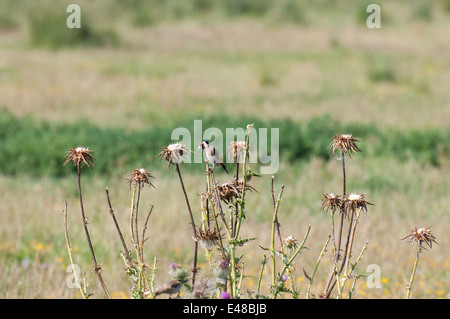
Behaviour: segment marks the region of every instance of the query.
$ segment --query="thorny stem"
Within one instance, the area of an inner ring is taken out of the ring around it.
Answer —
[[[223,248],[222,238],[218,224],[217,219],[217,215],[215,212],[214,205],[214,201],[212,201],[211,204],[213,212],[213,216],[216,230],[218,235],[219,241],[219,245],[222,255],[222,256],[225,260],[229,260],[228,259],[226,255],[224,247]],[[219,208],[219,213],[222,219],[223,225],[228,235],[228,238],[231,238],[231,234],[229,229],[227,226],[224,215],[219,196],[217,190],[218,189],[214,186],[214,195],[216,199],[215,203],[216,202]],[[212,185],[216,185],[215,182],[214,171],[212,171],[209,175],[212,180]],[[208,183],[208,187],[207,192],[211,193],[211,191],[208,174],[207,173]]]
[[[345,153],[346,152],[342,151],[342,156],[343,172],[343,194],[344,198],[346,194],[346,177],[345,160]]]
[[[313,272],[310,278],[309,279],[309,284],[307,289],[306,298],[310,300],[311,296],[310,292],[314,278],[320,262],[325,252],[327,247],[330,240],[331,235],[329,235],[327,240],[319,256],[317,261]]]
[[[145,274],[145,266],[143,256],[143,249],[145,241],[145,232],[147,228],[148,221],[152,211],[154,205],[151,205],[150,210],[146,218],[144,229],[142,235],[141,241],[139,241],[138,224],[138,214],[140,197],[140,193],[142,186],[140,181],[134,185],[132,196],[130,211],[130,229],[131,241],[134,247],[136,255],[138,266],[138,281],[137,286],[138,290],[142,296],[145,291],[146,284],[149,288],[152,298],[153,296],[147,276]],[[127,249],[127,255],[128,263],[131,267],[131,257],[129,252]],[[118,229],[122,241],[122,245],[126,248],[125,242],[123,240],[123,236],[121,236],[120,229]],[[138,188],[137,197],[136,199],[136,191]],[[108,203],[110,204],[108,194]],[[117,222],[116,227],[118,228]],[[112,210],[110,206],[110,211]],[[115,221],[114,214],[113,216]]]
[[[341,216],[340,227],[339,231],[338,246],[336,253],[335,265],[336,264],[337,264],[340,258],[340,252],[342,236],[343,224],[345,214],[342,213]],[[342,151],[342,158],[343,178],[343,197],[345,197],[346,193],[346,177],[345,158],[345,153],[346,152]]]
[[[278,216],[275,216],[276,219],[275,220],[277,232],[280,243],[280,248],[283,249],[283,242],[281,237],[280,224],[278,220]],[[277,204],[275,200],[274,185],[274,176],[272,176],[271,185],[271,191],[273,206],[274,211],[275,209]],[[284,188],[284,184],[282,187]]]
[[[135,236],[136,242],[139,246],[139,242],[138,223],[138,215],[140,196],[141,188],[141,184],[140,180],[137,184],[138,190],[138,192],[137,197],[135,210],[134,217]]]
[[[185,198],[189,213],[190,216],[194,239],[197,235],[195,223],[191,208],[184,184],[181,174],[179,164],[175,163],[177,173],[178,173],[179,178],[183,193],[184,193]],[[198,242],[194,240],[194,262],[192,271],[193,273],[192,283],[192,287],[196,286],[195,285],[195,279],[197,271],[197,262],[198,246]]]
[[[341,273],[343,272],[339,272],[336,276],[336,280],[338,287],[338,294],[339,298],[342,298],[343,289],[345,285],[345,284],[350,277],[350,275],[356,267],[357,263],[358,264],[362,257],[367,247],[367,242],[366,240],[365,244],[362,249],[361,252],[355,262],[352,266],[349,272],[350,273],[344,273],[344,274],[341,279]],[[353,293],[353,291],[350,292]]]
[[[233,222],[234,217],[233,214],[230,214],[230,220],[231,218],[230,224],[232,235],[233,237],[235,234],[237,224],[238,214],[238,205],[236,202],[235,207],[235,219]],[[239,177],[239,161],[236,157],[236,169],[235,180],[238,181]]]
[[[131,202],[130,213],[130,229],[131,241],[134,245],[137,242],[134,229],[134,214],[135,204],[136,190],[137,186],[135,183],[133,190]]]
[[[152,299],[154,299],[155,298],[153,292],[151,284],[148,279],[148,278],[145,274],[144,257],[144,245],[147,238],[145,238],[145,234],[147,229],[148,222],[153,210],[153,206],[152,204],[146,218],[142,234],[140,249],[140,260],[142,261],[142,265],[140,265],[140,268],[143,276],[144,282],[144,291],[145,289],[145,284],[147,285]]]
[[[232,298],[236,298],[237,293],[236,288],[236,270],[235,247],[235,243],[231,243],[230,246],[230,275]]]
[[[151,213],[152,215],[153,207],[155,206],[151,205],[145,221],[143,230],[142,235],[140,249],[141,258],[142,262],[144,260],[143,256],[144,252],[144,244],[147,239],[146,237],[145,239],[145,234],[148,227],[148,223]]]
[[[331,286],[332,281],[336,274],[338,268],[338,264],[340,259],[340,255],[342,236],[343,226],[345,214],[341,211],[341,217],[339,229],[338,244],[337,248],[335,253],[334,264],[332,271],[330,274],[326,287],[324,292],[325,298],[328,298],[335,285],[335,281]],[[342,151],[342,159],[343,181],[343,197],[345,197],[346,193],[346,174],[345,157],[345,153],[346,152]],[[342,266],[345,265],[343,261]]]
[[[360,254],[355,262],[352,266],[350,271],[350,275],[351,274],[361,259],[367,247],[367,240]],[[355,275],[355,278],[353,282],[352,286],[349,291],[348,298],[351,299],[353,292],[355,288],[356,280],[360,277],[362,277],[362,275]]]
[[[138,208],[137,207],[139,202],[139,198],[137,200],[137,204],[135,204],[136,202],[136,191],[139,185],[135,184],[133,190],[130,211],[130,229],[131,241],[134,247],[138,264],[140,269],[142,269],[142,266],[143,262],[141,258],[139,246],[139,241],[137,231],[137,212]],[[139,197],[140,191],[140,187],[139,186],[138,197]]]
[[[210,214],[209,209],[209,205],[210,185],[210,178],[208,174],[209,168],[208,164],[206,163],[206,188],[206,197],[205,199],[206,207],[202,208],[202,229],[205,230],[206,230],[205,220],[208,224],[209,227],[209,218]],[[203,205],[203,200],[202,202],[202,207]]]
[[[80,165],[79,163],[77,164],[78,182],[79,198],[81,210],[82,219],[86,236],[91,254],[94,266],[94,270],[97,275],[101,285],[106,295],[110,300],[112,298],[111,297],[107,289],[103,279],[100,271],[101,269],[100,265],[97,262],[92,244],[89,233],[87,225],[88,223],[87,219],[85,215],[82,197],[81,180],[81,174]]]
[[[271,237],[271,249],[272,269],[272,286],[275,286],[276,263],[275,254],[275,230],[278,223],[277,215],[282,196],[284,189],[284,185],[282,185],[276,204],[274,208]]]
[[[65,207],[63,212],[64,218],[64,223],[65,237],[67,249],[72,269],[75,279],[75,281],[80,291],[81,295],[84,298],[82,299],[86,299],[90,296],[82,289],[81,284],[81,282],[77,272],[75,270],[72,253],[72,246],[71,246],[68,234],[67,223],[67,201],[65,201]]]
[[[111,200],[110,202],[109,190],[110,189],[106,188],[106,192],[107,200],[109,208],[109,213],[110,213],[112,217],[119,236],[124,250],[125,255],[129,264],[131,261],[130,252],[127,247],[126,243],[123,236],[116,218],[115,215],[115,213],[112,207]]]
[[[152,299],[155,299],[154,292],[153,293],[154,287],[155,277],[156,273],[158,270],[157,266],[157,262],[158,258],[156,254],[155,253],[152,269],[152,273],[150,281],[150,285],[149,287],[150,293],[152,297]]]
[[[414,264],[413,269],[412,275],[411,275],[409,283],[407,285],[406,294],[405,299],[409,299],[415,275],[418,263],[421,250],[421,246],[419,245],[415,260]]]
[[[261,282],[264,270],[265,265],[267,261],[267,259],[265,255],[264,254],[264,258],[262,262],[261,263],[261,268],[257,285],[257,296],[259,296],[260,292],[260,290]]]
[[[236,224],[234,233],[232,233],[233,237],[230,241],[230,269],[231,267],[230,277],[232,292],[232,298],[237,298],[236,275],[236,260],[235,256],[236,242],[238,238],[240,230],[241,224],[244,218],[244,212],[246,188],[247,174],[247,161],[249,154],[249,139],[251,131],[251,127],[247,135],[245,149],[243,167],[242,166],[243,174],[243,179],[242,192],[240,200],[239,209],[239,213],[236,220]]]
[[[344,274],[347,274],[347,271],[350,260],[353,242],[354,237],[359,218],[362,208],[363,207],[360,207],[357,212],[356,217],[354,221],[351,225],[351,230],[349,234],[348,245],[345,258],[344,259],[345,267]]]

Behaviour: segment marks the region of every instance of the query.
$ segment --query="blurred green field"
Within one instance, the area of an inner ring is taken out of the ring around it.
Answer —
[[[368,264],[381,266],[382,288],[368,288],[362,278],[354,298],[402,298],[411,272],[416,250],[401,239],[414,227],[431,226],[439,244],[422,254],[412,298],[450,298],[450,245],[448,233],[450,128],[450,1],[377,1],[382,9],[382,29],[368,29],[365,23],[367,1],[260,1],[252,0],[206,1],[80,1],[83,31],[65,28],[67,2],[2,0],[0,18],[0,190],[2,222],[0,228],[0,298],[77,298],[79,291],[67,288],[69,260],[65,248],[62,212],[65,200],[69,200],[69,233],[74,249],[75,262],[86,272],[96,298],[104,297],[91,268],[89,251],[84,237],[77,199],[76,175],[71,167],[62,167],[66,150],[79,145],[92,147],[98,166],[84,171],[85,204],[94,245],[108,287],[115,297],[129,297],[130,281],[124,276],[120,242],[108,212],[104,189],[107,185],[122,228],[126,231],[131,193],[126,180],[131,170],[143,166],[155,175],[155,189],[144,190],[143,209],[154,203],[155,210],[151,217],[146,257],[149,264],[156,253],[159,258],[158,283],[168,279],[167,271],[170,261],[190,265],[192,257],[191,235],[182,194],[173,169],[165,170],[165,164],[158,161],[159,148],[170,143],[170,134],[175,127],[192,127],[194,119],[203,119],[203,127],[243,127],[251,122],[257,127],[280,128],[280,168],[275,176],[276,188],[287,186],[279,215],[283,234],[302,238],[308,225],[312,225],[306,251],[298,259],[295,277],[303,298],[308,284],[302,269],[310,273],[329,232],[330,217],[319,211],[323,192],[341,192],[341,162],[328,156],[329,138],[338,133],[351,133],[361,138],[361,152],[348,163],[348,190],[364,193],[369,201],[376,204],[361,218],[355,251],[367,240],[369,246],[357,271],[364,274]],[[270,175],[253,180],[257,192],[248,193],[248,215],[242,235],[258,238],[246,246],[244,288],[254,292],[263,251],[259,246],[268,247],[271,218]],[[200,220],[199,194],[204,190],[203,164],[182,166],[190,199]],[[319,269],[316,295],[322,292],[331,263],[331,250]],[[200,276],[210,273],[202,251]],[[228,176],[219,174],[218,178],[224,183]]]

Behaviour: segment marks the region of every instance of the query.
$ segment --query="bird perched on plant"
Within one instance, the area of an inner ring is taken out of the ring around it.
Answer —
[[[181,287],[182,285],[182,281],[178,280],[174,280],[165,283],[155,289],[154,294],[155,297],[161,294],[169,294],[170,299],[172,294],[178,294],[179,297]]]
[[[205,150],[206,162],[212,164],[213,166],[209,172],[208,173],[212,172],[212,170],[214,170],[216,164],[220,166],[224,169],[227,174],[229,172],[228,171],[220,156],[219,152],[217,151],[215,147],[208,142],[207,141],[203,141],[200,145],[198,149],[202,148],[203,149]]]

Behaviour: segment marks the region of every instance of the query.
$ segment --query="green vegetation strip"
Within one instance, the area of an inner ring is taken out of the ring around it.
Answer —
[[[18,117],[3,109],[0,113],[0,174],[13,175],[27,174],[31,176],[61,176],[74,173],[74,168],[63,167],[64,155],[71,147],[84,146],[94,150],[96,161],[96,173],[115,174],[120,171],[143,167],[151,171],[166,168],[163,164],[157,165],[157,156],[161,147],[176,142],[171,140],[172,131],[179,127],[187,128],[191,133],[193,143],[194,131],[194,120],[202,119],[202,130],[213,127],[220,129],[225,136],[226,128],[246,128],[247,124],[254,123],[256,129],[267,128],[269,143],[271,128],[279,128],[279,144],[280,160],[292,162],[306,160],[312,157],[329,158],[328,147],[331,138],[338,133],[351,134],[368,142],[360,156],[392,156],[402,160],[415,160],[424,164],[439,165],[441,160],[450,154],[450,130],[438,129],[412,129],[407,131],[381,130],[372,125],[355,124],[351,125],[342,125],[327,115],[300,122],[296,122],[286,119],[265,121],[247,117],[234,118],[224,114],[206,118],[199,116],[191,115],[181,119],[168,120],[163,123],[140,130],[133,130],[111,127],[101,128],[85,120],[61,124],[37,120],[30,117]],[[193,164],[194,169],[205,169],[202,164]],[[196,151],[197,145],[186,145]]]

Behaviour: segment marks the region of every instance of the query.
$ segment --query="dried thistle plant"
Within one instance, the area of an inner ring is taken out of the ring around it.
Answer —
[[[374,205],[367,201],[364,194],[347,193],[346,162],[346,157],[361,151],[356,143],[360,140],[350,134],[339,134],[334,136],[328,148],[330,152],[330,158],[339,149],[341,153],[343,180],[343,188],[342,195],[336,195],[332,193],[325,194],[322,203],[321,210],[327,211],[331,210],[332,224],[331,223],[334,252],[334,264],[327,283],[324,292],[321,296],[328,298],[336,285],[338,289],[338,296],[342,297],[344,283],[348,280],[355,265],[350,263],[350,259],[352,255],[353,242],[359,218],[361,212],[367,213],[367,205]],[[346,216],[350,216],[348,229],[347,240],[345,246],[343,259],[341,257],[341,249],[343,240],[344,220]],[[334,213],[339,208],[340,216],[340,224],[338,229],[337,236],[335,236],[334,219]],[[361,256],[365,249],[366,245],[361,252]]]
[[[323,211],[327,211],[327,213],[330,209],[333,214],[336,210],[341,208],[342,202],[340,196],[333,193],[326,193],[328,194],[323,194],[324,197],[322,203],[321,210]]]
[[[232,180],[217,186],[216,185],[216,189],[218,193],[220,199],[226,203],[228,203],[232,202],[236,199],[241,197],[242,192],[244,185],[243,180]],[[248,181],[245,186],[245,190],[256,191],[252,186],[248,184]]]
[[[73,148],[66,152],[66,158],[64,162],[64,167],[67,163],[72,162],[77,166],[81,167],[85,165],[89,166],[87,167],[95,166],[95,159],[92,155],[93,151],[88,148],[82,147],[76,147],[78,148]]]
[[[160,159],[164,158],[167,162],[168,163],[167,168],[170,164],[174,164],[176,165],[180,164],[183,160],[187,160],[188,159],[189,151],[184,144],[180,143],[175,143],[169,145],[162,148],[161,149],[159,155]]]
[[[432,248],[432,242],[437,243],[435,236],[431,232],[430,226],[420,228],[416,227],[411,230],[410,234],[403,237],[402,240],[407,240],[414,243],[417,243],[418,247],[414,264],[412,273],[409,282],[406,286],[406,294],[405,299],[409,299],[418,263],[421,251],[426,248],[423,247],[423,243],[427,244],[429,248]]]
[[[130,189],[132,185],[138,186],[142,188],[147,184],[154,187],[154,185],[150,182],[150,178],[154,178],[153,177],[148,171],[143,168],[139,168],[141,169],[135,169],[131,172],[130,177],[128,180],[129,181]]]
[[[297,240],[294,236],[290,235],[287,237],[286,237],[283,244],[286,248],[291,249],[296,249],[297,247]]]
[[[373,204],[365,200],[365,195],[363,194],[350,193],[344,197],[342,205],[342,210],[344,214],[348,214],[349,211],[356,211],[357,209],[361,209],[362,211],[367,212],[367,205],[373,205]]]
[[[332,138],[332,142],[330,143],[329,148],[331,153],[330,156],[332,156],[336,150],[340,149],[341,150],[343,154],[347,154],[350,158],[351,156],[351,152],[357,153],[355,152],[361,151],[356,144],[359,140],[358,138],[352,136],[352,134],[338,134]]]
[[[422,245],[423,243],[427,244],[429,248],[432,248],[432,242],[437,243],[436,240],[435,236],[431,233],[431,228],[432,227],[428,226],[422,228],[414,227],[409,234],[403,237],[402,240],[407,240],[414,243],[417,243],[419,247],[425,249]]]
[[[210,249],[214,247],[217,243],[219,238],[219,236],[215,229],[213,230],[199,230],[197,236],[193,239],[200,243],[201,247],[205,249]]]
[[[111,300],[111,297],[105,284],[103,278],[101,274],[101,266],[97,262],[90,236],[88,229],[88,220],[85,214],[82,196],[81,177],[81,166],[87,165],[88,167],[95,166],[95,159],[92,155],[93,151],[88,148],[82,147],[76,147],[78,148],[73,148],[66,152],[64,166],[69,162],[73,162],[76,167],[77,165],[78,188],[80,207],[81,211],[81,215],[86,237],[89,247],[91,253],[91,257],[94,265],[94,270],[107,297]]]
[[[191,222],[191,225],[193,233],[193,238],[197,238],[197,232],[194,217],[192,211],[187,193],[185,188],[183,179],[181,173],[179,164],[184,160],[188,160],[189,151],[184,144],[180,143],[176,143],[168,145],[162,148],[161,149],[159,154],[160,160],[164,158],[167,163],[167,169],[171,164],[175,165],[176,169],[179,179],[180,183],[185,199]],[[195,286],[195,281],[197,270],[197,262],[198,246],[198,242],[194,240],[194,259],[192,271],[193,274],[192,279],[192,286]]]

